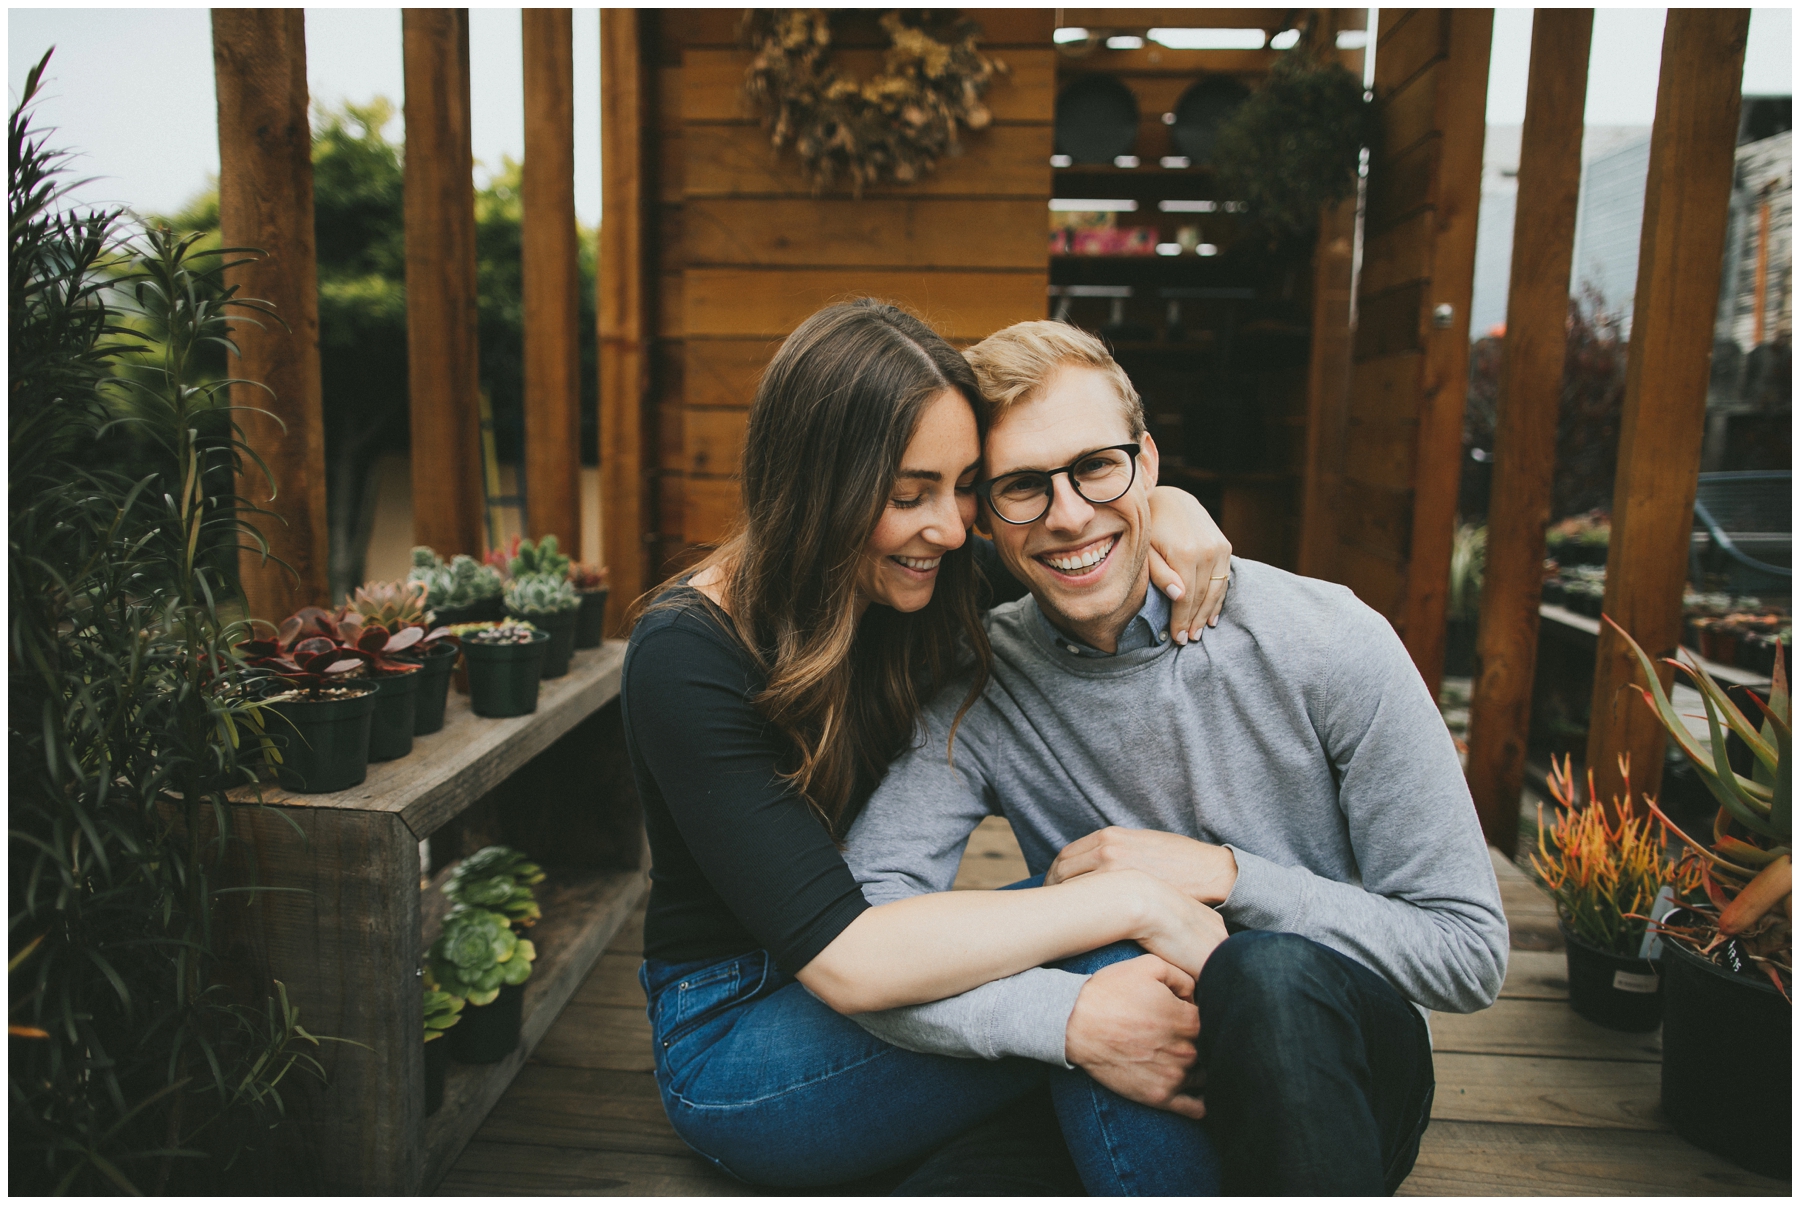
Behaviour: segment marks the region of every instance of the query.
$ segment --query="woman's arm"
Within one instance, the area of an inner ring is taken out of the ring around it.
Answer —
[[[1015,891],[943,892],[915,896],[864,911],[797,975],[801,982],[836,1012],[855,1014],[938,1000],[1048,962],[1123,940],[1133,940],[1196,978],[1211,952],[1228,936],[1220,916],[1152,875],[1128,872],[1086,875],[1059,886]]]
[[[1151,492],[1150,570],[1152,582],[1172,600],[1170,635],[1178,645],[1200,637],[1204,626],[1215,624],[1223,605],[1229,580],[1231,545],[1205,508],[1190,493],[1172,486],[1159,486]]]

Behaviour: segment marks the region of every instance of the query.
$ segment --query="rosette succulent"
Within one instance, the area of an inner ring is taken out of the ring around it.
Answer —
[[[458,554],[447,564],[429,548],[421,546],[412,550],[413,561],[408,580],[425,584],[427,588],[427,605],[434,610],[465,607],[500,594],[502,590],[501,574],[495,569],[466,555]]]
[[[423,581],[409,580],[405,582],[368,581],[349,597],[340,615],[340,621],[354,621],[360,624],[378,624],[392,632],[409,625],[424,625],[426,621],[428,587]]]
[[[520,852],[505,846],[489,846],[464,859],[441,890],[456,904],[499,912],[515,924],[530,926],[541,916],[541,910],[530,887],[545,880],[545,872]]]
[[[505,588],[505,602],[508,609],[514,613],[546,615],[576,610],[580,607],[580,597],[575,588],[565,577],[534,573],[507,581]]]
[[[536,953],[533,943],[516,935],[505,916],[491,911],[458,905],[445,919],[443,930],[429,951],[430,973],[442,989],[476,1006],[487,1005],[497,998],[502,986],[522,984],[529,979]]]
[[[589,592],[609,588],[609,569],[603,565],[588,563],[572,563],[568,571],[568,579],[577,591]]]
[[[460,1014],[465,1004],[465,999],[427,984],[423,992],[423,1040],[427,1043],[444,1036],[445,1032],[460,1021]]]

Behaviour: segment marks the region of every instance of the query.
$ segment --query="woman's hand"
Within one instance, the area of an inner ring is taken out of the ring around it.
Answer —
[[[1200,637],[1204,626],[1215,625],[1229,585],[1231,545],[1205,508],[1190,493],[1174,487],[1160,486],[1151,492],[1150,573],[1152,582],[1172,600],[1170,636],[1179,645]]]
[[[1081,876],[1070,883],[1089,878],[1117,884],[1120,889],[1136,893],[1142,910],[1136,932],[1132,936],[1143,948],[1188,973],[1197,981],[1210,954],[1229,937],[1224,921],[1213,908],[1200,903],[1170,883],[1139,870],[1129,869]]]

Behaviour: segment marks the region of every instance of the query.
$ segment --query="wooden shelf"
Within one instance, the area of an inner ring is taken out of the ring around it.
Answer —
[[[1705,670],[1716,680],[1726,685],[1767,686],[1771,684],[1771,676],[1708,660],[1694,650],[1681,645],[1680,653]],[[1541,618],[1592,638],[1597,642],[1600,629],[1599,620],[1554,604],[1541,604],[1539,610]]]

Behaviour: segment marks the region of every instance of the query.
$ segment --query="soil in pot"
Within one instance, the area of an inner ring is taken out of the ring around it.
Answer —
[[[519,1046],[522,1030],[523,985],[505,985],[495,1000],[484,1006],[468,1005],[461,1011],[459,1023],[447,1031],[452,1056],[459,1062],[478,1064],[499,1062],[511,1055]]]
[[[297,793],[330,793],[358,785],[366,779],[372,718],[376,703],[376,693],[366,685],[321,691],[319,699],[278,697],[267,703],[268,716],[266,731],[283,758],[277,769],[277,780],[283,789]]]
[[[547,614],[508,612],[513,619],[529,621],[534,627],[549,634],[550,638],[541,669],[541,678],[550,679],[567,674],[575,645],[576,626],[579,618],[579,608],[566,611]]]
[[[498,621],[504,617],[504,602],[502,596],[496,595],[462,606],[433,609],[433,628],[473,622]]]
[[[468,671],[471,708],[476,715],[492,718],[503,718],[531,713],[536,710],[543,660],[551,642],[548,634],[539,632],[529,644],[488,644],[472,640],[463,644],[463,655]]]
[[[1661,1104],[1678,1135],[1759,1174],[1787,1179],[1791,1168],[1791,1007],[1762,973],[1733,973],[1665,938],[1663,965],[1666,980]]]
[[[1583,943],[1563,927],[1567,961],[1570,1005],[1577,1014],[1600,1025],[1623,1032],[1650,1032],[1662,1023],[1663,983],[1655,965],[1647,961],[1617,955]]]
[[[392,760],[408,755],[411,751],[416,719],[416,702],[422,670],[384,675],[371,679],[377,695],[372,717],[368,758],[372,761]]]
[[[434,1114],[443,1104],[446,1079],[451,1057],[449,1035],[424,1043],[425,1082],[425,1111],[427,1115]]]
[[[419,679],[415,702],[413,735],[418,736],[426,735],[440,731],[444,723],[448,689],[459,651],[455,645],[441,643],[415,660],[422,666],[415,676]]]
[[[575,631],[574,648],[579,649],[597,648],[602,644],[605,615],[609,594],[608,588],[580,592],[581,604]]]

